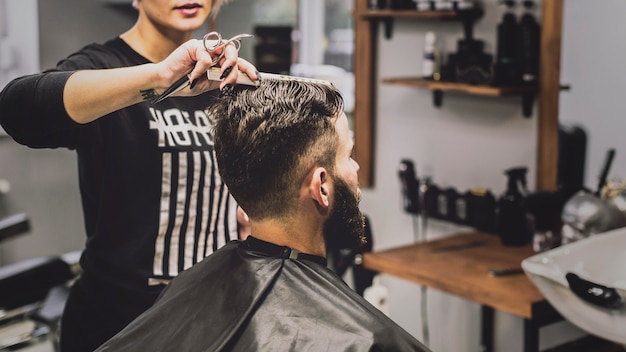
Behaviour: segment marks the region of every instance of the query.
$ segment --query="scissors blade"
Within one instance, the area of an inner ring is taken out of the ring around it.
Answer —
[[[180,91],[190,85],[189,77],[186,75],[182,77],[172,85],[163,93],[153,101],[154,104],[158,103],[164,100],[174,94]]]
[[[251,34],[242,33],[237,35],[236,35],[231,38],[227,41],[227,43],[229,42],[240,41],[241,39],[252,38],[255,36]]]

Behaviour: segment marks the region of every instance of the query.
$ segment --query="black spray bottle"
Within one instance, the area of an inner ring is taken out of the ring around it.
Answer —
[[[506,246],[521,246],[529,243],[532,239],[532,234],[530,230],[523,205],[524,198],[527,193],[526,184],[526,176],[527,168],[523,167],[509,169],[504,172],[508,178],[508,183],[506,191],[502,194],[498,202],[498,232],[502,244]]]

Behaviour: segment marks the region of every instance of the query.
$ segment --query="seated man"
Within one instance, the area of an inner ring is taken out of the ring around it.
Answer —
[[[358,165],[351,157],[353,144],[340,93],[330,85],[277,80],[263,80],[259,87],[238,86],[215,101],[208,109],[214,120],[214,145],[220,174],[234,197],[250,218],[251,234],[243,241],[232,241],[173,280],[152,307],[97,351],[421,351],[428,349],[360,296],[326,266],[326,248],[331,244],[340,248],[361,245],[364,232],[364,218],[358,207],[360,195],[357,177]]]

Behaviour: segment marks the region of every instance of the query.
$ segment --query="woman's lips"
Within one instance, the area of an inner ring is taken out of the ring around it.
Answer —
[[[186,4],[175,8],[177,11],[185,16],[191,16],[195,15],[200,11],[201,7],[199,4],[195,3],[188,3]]]

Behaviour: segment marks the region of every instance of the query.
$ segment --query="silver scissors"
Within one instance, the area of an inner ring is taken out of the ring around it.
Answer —
[[[235,45],[237,51],[239,51],[241,46],[240,39],[251,38],[255,36],[248,34],[238,34],[229,39],[225,40],[219,32],[215,31],[211,31],[203,37],[203,44],[206,50],[211,54],[219,48],[223,48],[217,57],[213,59],[213,63],[208,67],[212,67],[218,64],[221,59],[225,56],[225,47],[231,43]],[[158,103],[189,86],[191,83],[187,74],[178,80],[163,93],[152,102],[154,103]]]

